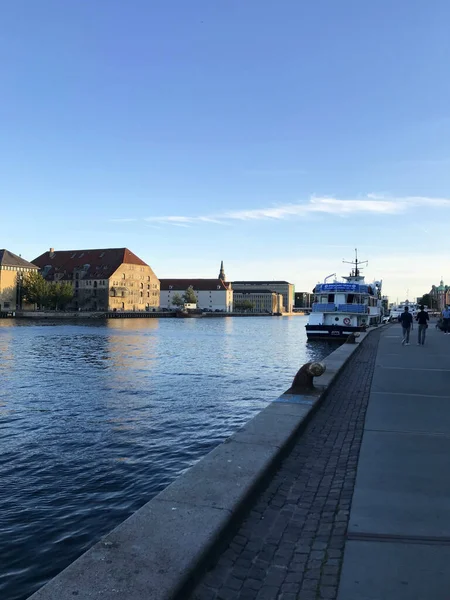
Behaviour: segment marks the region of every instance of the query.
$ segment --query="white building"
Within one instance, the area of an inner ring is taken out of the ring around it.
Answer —
[[[232,312],[233,306],[233,291],[230,284],[221,279],[160,279],[160,307],[173,310],[177,308],[172,304],[172,300],[175,294],[182,297],[188,288],[192,287],[197,298],[197,305],[199,309],[205,309],[213,311],[218,310],[226,312]]]

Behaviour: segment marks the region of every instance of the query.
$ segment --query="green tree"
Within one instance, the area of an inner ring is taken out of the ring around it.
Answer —
[[[177,291],[173,296],[171,300],[171,303],[173,306],[180,307],[184,304],[183,298],[181,296]]]
[[[28,273],[23,282],[22,293],[25,300],[31,304],[36,304],[41,308],[46,306],[49,300],[50,294],[50,285],[40,273],[32,271]]]
[[[49,291],[49,302],[54,310],[64,309],[67,305],[72,299],[74,294],[73,288],[71,283],[67,282],[55,282],[50,284]]]
[[[430,309],[434,307],[432,306],[433,300],[430,294],[424,294],[420,300],[419,301],[419,305],[422,304],[428,306]]]
[[[183,295],[184,302],[187,304],[197,304],[198,300],[194,290],[192,286],[189,286],[185,293]]]
[[[234,303],[234,309],[240,311],[253,311],[256,306],[255,302],[254,302],[250,300],[242,300]]]

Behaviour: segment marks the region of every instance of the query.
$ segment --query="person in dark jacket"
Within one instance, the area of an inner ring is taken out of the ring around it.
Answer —
[[[416,316],[416,320],[418,323],[418,345],[424,345],[425,342],[426,330],[428,326],[429,317],[428,312],[425,311],[423,304],[420,307],[420,312]]]
[[[410,332],[413,322],[413,317],[409,311],[409,307],[405,306],[404,312],[400,315],[399,320],[402,326],[403,334],[402,345],[409,345]]]

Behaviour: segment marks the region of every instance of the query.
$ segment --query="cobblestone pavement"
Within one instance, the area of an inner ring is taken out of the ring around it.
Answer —
[[[204,577],[189,600],[331,600],[336,599],[346,533],[367,406],[380,332],[375,332],[370,335],[344,368],[337,382],[266,489],[259,498],[237,533],[214,567]]]

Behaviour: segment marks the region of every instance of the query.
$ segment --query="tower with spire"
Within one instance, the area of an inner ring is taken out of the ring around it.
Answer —
[[[222,259],[221,263],[219,275],[218,279],[224,282],[226,281],[226,277],[223,264],[223,260]]]

